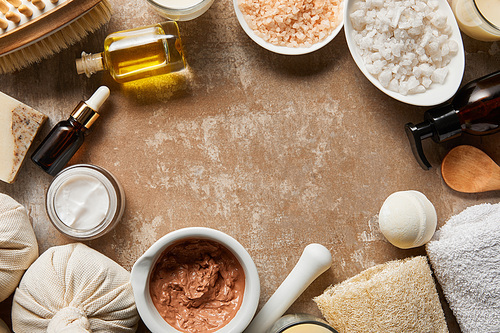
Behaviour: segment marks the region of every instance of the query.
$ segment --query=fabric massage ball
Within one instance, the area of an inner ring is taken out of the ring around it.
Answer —
[[[12,312],[12,320],[13,330],[18,333],[28,332],[33,333],[41,332],[58,333],[135,332],[139,318],[136,307],[130,280],[130,273],[108,257],[80,243],[52,247],[45,251],[32,265],[26,272],[14,296]]]
[[[11,333],[10,329],[8,327],[3,320],[0,319],[0,333]]]
[[[24,272],[38,256],[38,246],[36,237],[29,219],[27,211],[23,206],[7,195],[0,193],[0,302],[9,297],[18,285]]]

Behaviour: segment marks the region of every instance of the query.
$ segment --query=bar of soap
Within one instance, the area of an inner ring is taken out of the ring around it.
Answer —
[[[5,94],[0,92],[0,180],[11,184],[15,179],[26,155],[38,131],[43,124],[47,117],[43,114]]]

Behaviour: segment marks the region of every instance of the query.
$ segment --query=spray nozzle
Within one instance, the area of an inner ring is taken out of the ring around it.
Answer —
[[[450,103],[427,111],[424,114],[424,121],[416,125],[409,123],[405,125],[405,130],[411,145],[412,150],[414,155],[421,167],[425,170],[429,170],[431,166],[425,156],[422,146],[422,140],[429,138],[432,138],[434,142],[439,143],[446,140],[459,136],[462,131],[460,120],[458,113]]]
[[[432,136],[433,134],[432,126],[430,122],[423,122],[423,123],[416,125],[409,123],[405,125],[405,130],[407,135],[410,142],[411,148],[415,157],[420,165],[424,170],[428,170],[432,167],[426,158],[423,149],[422,144],[422,140]]]

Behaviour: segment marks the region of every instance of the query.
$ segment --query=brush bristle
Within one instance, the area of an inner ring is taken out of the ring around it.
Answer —
[[[47,58],[56,53],[74,44],[109,21],[111,17],[111,6],[108,0],[103,0],[86,13],[65,27],[28,46],[1,57],[0,58],[0,74],[8,73],[19,70],[43,59]]]

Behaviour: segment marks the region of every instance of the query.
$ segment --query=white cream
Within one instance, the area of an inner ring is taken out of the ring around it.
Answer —
[[[385,201],[379,213],[379,222],[380,230],[389,242],[397,247],[404,249],[418,247],[428,242],[432,237],[436,229],[437,223],[437,215],[434,207],[424,194],[417,191],[402,191],[391,194]]]
[[[73,174],[58,188],[54,198],[54,203],[55,211],[61,221],[69,227],[81,230],[89,230],[96,227],[103,222],[109,210],[110,202],[108,191],[102,182],[94,176],[88,175]]]
[[[152,1],[161,6],[173,9],[184,9],[189,8],[201,2],[203,0],[153,0]]]
[[[282,332],[285,333],[331,333],[332,331],[322,326],[314,324],[299,324],[287,329]]]
[[[162,16],[167,18],[171,20],[180,21],[186,21],[191,20],[198,17],[207,11],[215,0],[147,0],[150,5]]]

